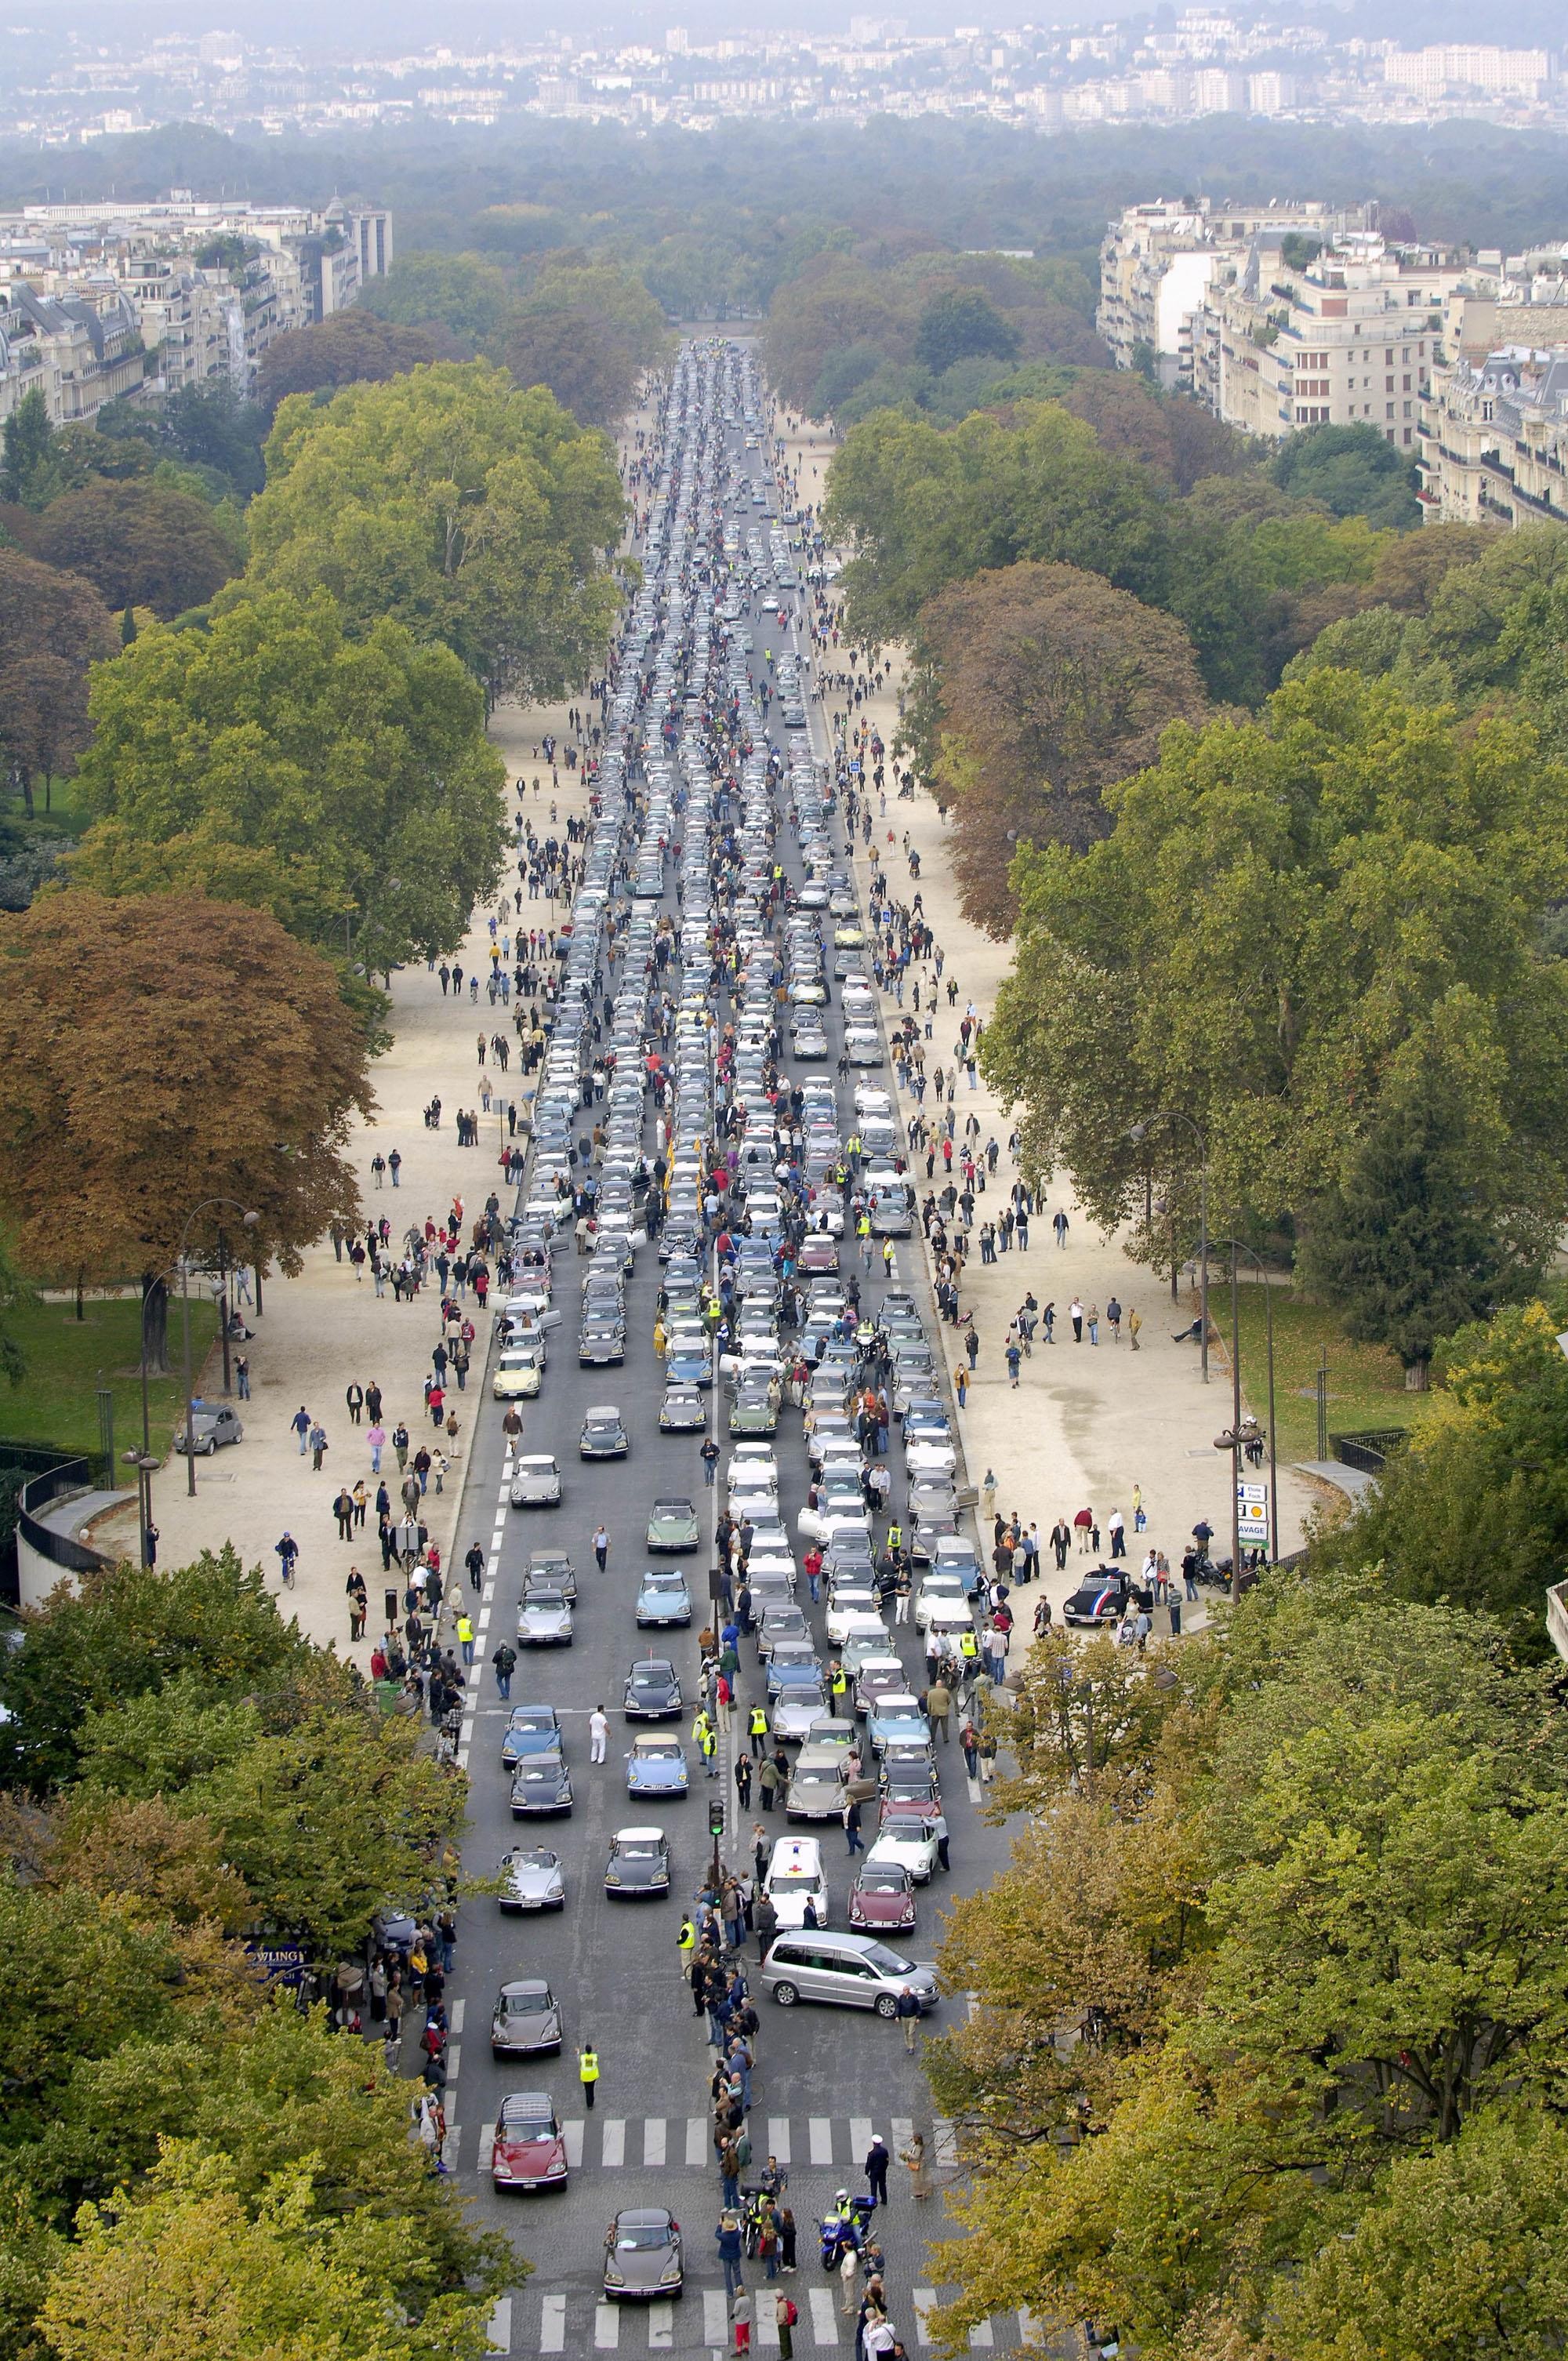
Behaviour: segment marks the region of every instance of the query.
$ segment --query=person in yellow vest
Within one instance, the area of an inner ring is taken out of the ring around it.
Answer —
[[[767,1719],[765,1710],[760,1704],[754,1704],[750,1710],[748,1730],[752,1756],[760,1758],[764,1753],[767,1732]]]
[[[848,1678],[840,1661],[833,1660],[830,1675],[830,1694],[836,1702],[846,1695],[848,1687]]]
[[[885,1546],[890,1554],[903,1548],[904,1538],[901,1525],[895,1521],[889,1525]]]
[[[579,2050],[579,2075],[586,2108],[591,2111],[594,2107],[597,2083],[599,2078],[599,2066],[597,2052],[591,2044],[587,2044]]]
[[[474,1625],[465,1611],[456,1617],[455,1630],[464,1664],[471,1665],[474,1660],[475,1643]]]

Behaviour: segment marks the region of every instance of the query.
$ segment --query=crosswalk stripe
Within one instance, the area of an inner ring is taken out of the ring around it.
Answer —
[[[914,2125],[911,2118],[894,2117],[890,2121],[890,2145],[895,2156],[909,2144],[913,2136]]]
[[[807,2290],[813,2334],[817,2345],[837,2346],[839,2341],[839,2328],[831,2290],[820,2287],[813,2287]]]
[[[757,2301],[757,2316],[755,2323],[755,2340],[761,2348],[779,2350],[780,2339],[773,2292],[765,2283]]]
[[[450,2039],[446,2055],[448,2092],[456,2081],[460,2070],[461,2052],[461,2044],[455,2039]]]
[[[704,2118],[687,2118],[686,2123],[685,2151],[685,2164],[688,2169],[703,2167],[707,2161],[707,2129]]]
[[[608,2119],[603,2126],[602,2164],[607,2169],[620,2168],[624,2164],[626,2124],[624,2119]]]
[[[543,2301],[543,2316],[540,2334],[540,2349],[542,2353],[557,2353],[565,2351],[566,2299],[564,2294],[546,2294]]]
[[[487,2353],[491,2354],[510,2354],[512,2303],[510,2297],[503,2297],[497,2302],[488,2323],[487,2334]]]
[[[851,2161],[857,2163],[862,2160],[873,2136],[874,2125],[871,2119],[851,2118],[849,2123]]]
[[[453,2002],[449,2014],[451,2034],[454,2039],[461,2036],[464,2030],[466,2009],[466,2001],[461,1997]]]
[[[600,2350],[615,2350],[619,2344],[620,2314],[617,2306],[608,2301],[600,2301],[595,2308],[595,2346]]]
[[[673,2348],[674,2330],[674,2306],[673,2301],[654,2301],[648,2308],[648,2343],[651,2350],[668,2350]]]
[[[477,2168],[481,2175],[488,2173],[492,2162],[495,2133],[493,2125],[482,2126],[479,2136]]]
[[[830,2119],[813,2117],[808,2122],[810,2162],[814,2165],[827,2166],[832,2164],[832,2127]]]
[[[643,2165],[645,2169],[662,2169],[665,2161],[665,2124],[663,2118],[648,2118],[643,2123]]]
[[[724,2347],[729,2342],[728,2309],[724,2291],[708,2289],[703,2291],[704,2336],[706,2343]]]
[[[935,2165],[939,2169],[954,2169],[959,2162],[956,2131],[953,2123],[949,2119],[936,2118],[933,2126],[933,2149]]]
[[[975,2323],[969,2332],[969,2344],[971,2350],[987,2349],[994,2346],[994,2335],[991,2320],[985,2319]]]
[[[1046,2343],[1046,2332],[1043,2323],[1036,2319],[1029,2307],[1025,2305],[1019,2308],[1017,2318],[1020,2337],[1025,2346],[1038,2347]]]
[[[926,2317],[937,2301],[936,2290],[927,2287],[916,2287],[911,2290],[911,2301],[915,2315],[916,2343],[922,2346],[929,2345],[931,2338]]]
[[[770,2115],[768,2119],[768,2151],[781,2166],[788,2166],[791,2161],[791,2136],[789,2118]]]
[[[569,2169],[577,2169],[583,2162],[585,2126],[584,2118],[568,2119],[564,2123],[563,2130]]]

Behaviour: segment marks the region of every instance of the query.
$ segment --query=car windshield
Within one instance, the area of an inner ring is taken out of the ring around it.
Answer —
[[[521,1870],[548,1872],[558,1866],[558,1857],[551,1851],[543,1850],[532,1850],[520,1852],[514,1856],[514,1866]]]
[[[907,1872],[900,1868],[888,1867],[884,1868],[868,1868],[862,1872],[860,1882],[863,1889],[882,1893],[902,1893],[907,1889]]]
[[[629,2224],[622,2222],[617,2224],[614,2242],[618,2251],[656,2250],[670,2244],[670,2233],[667,2224]]]
[[[559,1609],[565,1606],[564,1594],[558,1589],[534,1586],[530,1587],[526,1603],[531,1608]]]
[[[685,1589],[685,1577],[678,1573],[667,1571],[650,1571],[644,1577],[644,1587],[672,1591],[679,1591]]]
[[[514,2141],[527,2142],[546,2140],[554,2136],[554,2125],[549,2115],[529,2115],[510,2118],[505,2124],[505,2136]]]
[[[615,1849],[618,1854],[623,1857],[650,1859],[657,1857],[660,1848],[652,1839],[629,1839],[623,1838],[617,1840]]]
[[[862,1955],[866,1961],[881,1974],[908,1976],[916,1973],[915,1963],[883,1944],[872,1944]]]
[[[636,1752],[644,1756],[662,1756],[674,1757],[680,1752],[680,1741],[670,1737],[659,1736],[640,1738],[636,1742]]]

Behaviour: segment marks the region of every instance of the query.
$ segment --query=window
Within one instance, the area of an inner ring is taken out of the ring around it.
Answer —
[[[1403,435],[1403,441],[1406,445],[1409,445],[1411,441],[1411,433],[1410,429],[1407,427],[1404,431]]]
[[[1394,391],[1395,380],[1392,374],[1385,376],[1385,392]]]
[[[1394,351],[1391,346],[1385,349],[1385,365],[1392,365],[1394,358]]]
[[[1395,406],[1391,401],[1386,405],[1386,417],[1389,419],[1393,419]]]
[[[1407,400],[1402,405],[1402,413],[1405,418],[1409,418],[1412,414],[1412,403]]]

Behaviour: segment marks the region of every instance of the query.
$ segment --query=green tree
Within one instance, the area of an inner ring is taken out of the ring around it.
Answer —
[[[505,273],[477,255],[411,251],[399,256],[389,271],[364,290],[360,307],[400,327],[441,327],[472,350],[489,344],[505,331],[513,304]]]
[[[117,640],[111,617],[95,588],[88,581],[9,549],[0,549],[0,756],[29,818],[34,814],[37,782],[44,782],[47,809],[54,778],[70,774],[90,741],[88,679],[93,664],[114,653]]]
[[[146,479],[119,483],[102,480],[54,500],[41,519],[38,555],[49,563],[90,580],[111,608],[148,607],[167,621],[186,609],[206,602],[236,570],[231,544],[210,507],[188,493]]]
[[[658,306],[641,281],[627,269],[603,264],[590,269],[550,265],[519,307],[503,351],[508,365],[521,387],[543,385],[585,426],[612,426],[632,404],[641,372],[662,364],[674,348]]]
[[[937,374],[961,359],[982,357],[1009,361],[1018,357],[1022,337],[988,295],[977,288],[955,288],[931,297],[921,311],[916,329],[915,358]]]
[[[1375,524],[1405,530],[1420,522],[1414,465],[1372,425],[1321,423],[1285,437],[1270,467],[1277,482],[1296,496],[1319,500],[1337,516],[1363,515]]]
[[[349,386],[320,408],[302,395],[282,403],[268,447],[268,488],[250,511],[253,583],[303,597],[324,588],[337,600],[351,629],[367,633],[386,618],[449,645],[477,676],[490,700],[508,690],[536,697],[577,685],[602,658],[620,601],[607,561],[620,538],[624,499],[612,456],[601,435],[583,430],[547,391],[519,390],[505,371],[477,363],[433,365],[383,384]]]
[[[68,866],[74,884],[112,896],[193,890],[269,909],[294,934],[382,972],[413,955],[447,953],[460,942],[475,901],[493,888],[499,866],[504,765],[485,741],[482,694],[446,648],[420,643],[399,620],[369,620],[355,638],[327,592],[271,587],[264,566],[262,586],[239,585],[206,631],[150,626],[94,677],[90,702],[96,735],[80,771],[94,822]]]
[[[1084,1202],[1107,1222],[1139,1213],[1147,1149],[1126,1137],[1131,1115],[1169,1105],[1190,1112],[1211,1142],[1212,1203],[1233,1221],[1301,1219],[1350,1172],[1390,1077],[1426,1038],[1465,1076],[1473,1142],[1462,1180],[1478,1188],[1521,1276],[1552,1250],[1568,1190],[1568,1133],[1555,1115],[1564,965],[1543,946],[1541,917],[1563,895],[1568,862],[1568,775],[1543,759],[1530,730],[1502,719],[1458,731],[1448,714],[1408,707],[1388,686],[1326,670],[1277,692],[1259,721],[1169,729],[1157,765],[1107,792],[1114,830],[1076,861],[1056,848],[1018,860],[1019,950],[984,1045],[988,1072],[1005,1099],[1024,1101],[1029,1156],[1070,1169]],[[1151,1259],[1187,1252],[1196,1213],[1189,1150],[1179,1141],[1157,1151],[1179,1159],[1164,1220],[1136,1240]]]
[[[54,457],[54,432],[42,390],[36,386],[25,393],[5,423],[0,443],[0,500],[33,510],[42,509],[59,487],[59,475]]]

